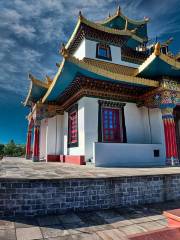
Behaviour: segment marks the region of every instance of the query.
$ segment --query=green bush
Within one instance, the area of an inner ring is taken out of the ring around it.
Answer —
[[[25,154],[25,145],[15,144],[14,140],[9,140],[11,141],[7,144],[3,145],[2,150],[1,147],[2,144],[0,144],[0,155],[3,155],[13,157],[17,157],[24,156]]]

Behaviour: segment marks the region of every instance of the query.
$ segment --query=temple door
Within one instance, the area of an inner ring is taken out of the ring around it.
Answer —
[[[180,158],[180,106],[177,106],[174,111],[175,119],[176,133],[177,141],[177,145],[179,160]]]

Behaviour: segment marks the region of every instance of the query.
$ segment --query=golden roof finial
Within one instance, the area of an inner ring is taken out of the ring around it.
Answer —
[[[159,56],[161,52],[161,46],[159,42],[158,42],[155,44],[154,53],[156,56]]]
[[[145,16],[144,19],[146,22],[149,22],[150,19],[148,19],[150,18]]]
[[[60,53],[64,58],[68,58],[69,54],[68,50],[66,49],[64,44],[63,42],[61,49],[60,48]]]
[[[121,13],[121,9],[120,4],[117,9],[117,14],[119,17]]]
[[[36,78],[30,73],[28,74],[28,78],[32,81]]]
[[[83,17],[81,10],[79,12],[79,19],[81,20]]]

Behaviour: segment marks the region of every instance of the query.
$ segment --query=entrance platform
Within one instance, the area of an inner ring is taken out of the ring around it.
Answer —
[[[48,163],[42,162],[34,163],[30,160],[11,158],[5,158],[0,163],[0,216],[31,216],[53,214],[60,214],[71,211],[76,212],[83,212],[121,207],[137,206],[139,205],[165,202],[171,200],[180,200],[180,168],[176,167],[166,168],[98,168],[87,166],[79,166],[70,164],[56,163]]]
[[[160,167],[150,168],[152,167],[144,168],[105,168],[89,166],[90,165],[82,166],[64,163],[36,162],[32,162],[31,160],[27,160],[23,158],[5,158],[0,161],[0,178],[31,179],[71,179],[76,178],[74,179],[81,178],[91,179],[106,178],[128,177],[143,176],[149,176],[176,175],[180,175],[180,167]]]

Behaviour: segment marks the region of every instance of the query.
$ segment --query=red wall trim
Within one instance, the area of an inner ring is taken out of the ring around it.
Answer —
[[[47,162],[60,162],[60,156],[58,155],[47,155]]]
[[[85,156],[80,155],[78,156],[68,155],[63,156],[65,157],[65,163],[71,163],[81,165],[85,165],[86,164],[85,161]]]
[[[77,155],[79,156],[71,155],[47,155],[47,162],[59,162],[70,163],[80,165],[86,165],[85,158],[85,156],[83,155]]]

